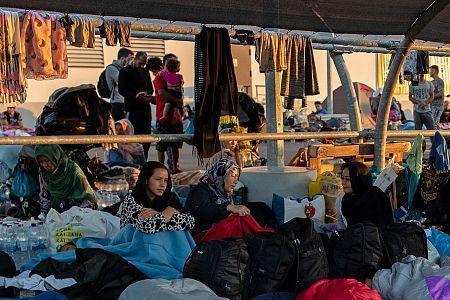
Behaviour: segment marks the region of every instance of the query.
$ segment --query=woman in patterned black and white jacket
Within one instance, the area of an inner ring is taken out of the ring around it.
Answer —
[[[194,227],[195,221],[191,214],[180,213],[181,205],[177,195],[171,192],[172,184],[170,175],[168,170],[163,164],[153,161],[145,163],[140,174],[135,188],[132,193],[127,196],[121,206],[119,211],[121,228],[128,224],[145,233],[154,233],[164,231],[190,230]]]

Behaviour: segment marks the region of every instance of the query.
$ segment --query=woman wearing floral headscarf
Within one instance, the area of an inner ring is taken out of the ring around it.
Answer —
[[[187,198],[185,208],[186,211],[195,217],[196,222],[196,226],[193,231],[193,234],[206,230],[227,217],[232,213],[238,214],[240,216],[245,216],[250,215],[250,209],[243,205],[233,205],[233,190],[237,183],[241,173],[241,169],[234,160],[224,158],[219,160],[209,168],[199,184],[192,189]]]

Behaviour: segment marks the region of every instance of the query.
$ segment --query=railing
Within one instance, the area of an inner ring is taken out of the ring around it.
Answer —
[[[68,136],[38,136],[16,137],[0,137],[0,145],[26,145],[49,144],[94,144],[117,143],[131,143],[180,142],[188,142],[192,140],[192,135],[176,134],[169,134],[165,135],[135,135],[131,136],[123,135],[106,135]],[[362,131],[316,132],[271,133],[257,133],[235,134],[223,134],[218,137],[222,141],[236,141],[259,140],[271,141],[280,140],[295,140],[322,139],[361,138],[370,139],[375,137],[375,132],[371,130],[364,130]],[[415,138],[419,133],[426,137],[435,135],[435,131],[431,130],[414,130],[412,131],[388,131],[387,135],[389,139],[402,138]],[[443,136],[450,136],[450,130],[441,132]]]

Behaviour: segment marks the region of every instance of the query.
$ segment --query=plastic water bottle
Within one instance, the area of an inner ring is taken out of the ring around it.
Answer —
[[[16,261],[16,240],[15,231],[12,224],[8,224],[6,227],[4,237],[3,243],[4,251],[5,252],[9,255]]]
[[[0,251],[4,251],[5,253],[5,248],[4,244],[6,236],[6,224],[2,222],[0,228]]]
[[[50,241],[48,232],[44,222],[43,223],[42,221],[38,223],[39,237],[40,244],[42,249],[41,253],[43,252],[47,252],[49,249],[50,245]]]
[[[36,223],[31,223],[31,225],[29,229],[29,248],[30,258],[35,258],[39,253],[39,246],[40,248],[39,241],[39,232]]]
[[[17,231],[16,238],[16,265],[18,269],[27,263],[28,263],[29,259],[30,259],[29,254],[29,237],[28,228],[26,227],[22,224],[20,224]]]

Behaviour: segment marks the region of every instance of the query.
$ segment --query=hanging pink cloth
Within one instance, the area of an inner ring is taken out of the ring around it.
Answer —
[[[45,79],[62,79],[67,78],[68,72],[68,63],[66,43],[66,31],[59,21],[61,16],[56,14],[47,14],[31,11],[27,11],[24,16],[21,33],[22,45],[22,63],[25,70],[26,77],[40,80]]]

